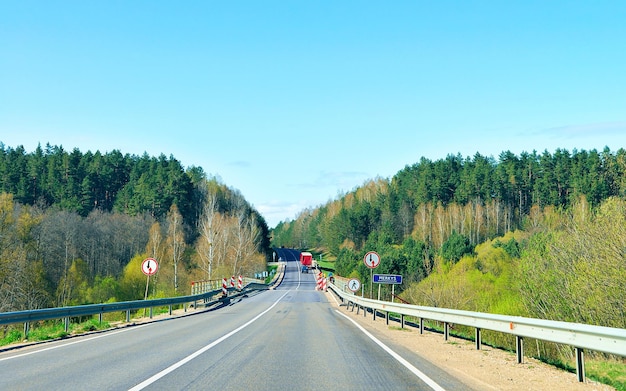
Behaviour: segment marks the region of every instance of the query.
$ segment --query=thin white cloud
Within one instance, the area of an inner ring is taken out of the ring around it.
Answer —
[[[358,171],[353,171],[335,172],[323,171],[313,180],[309,182],[294,183],[286,186],[293,188],[307,189],[311,196],[306,199],[300,199],[294,202],[271,201],[260,203],[255,205],[256,209],[263,215],[270,227],[274,226],[280,221],[284,221],[287,219],[294,219],[305,210],[309,208],[313,208],[322,205],[326,202],[339,197],[343,193],[351,190],[361,185],[367,180],[374,177],[369,173]]]
[[[272,201],[260,204],[256,208],[264,217],[269,227],[275,227],[280,221],[284,221],[287,219],[295,219],[302,211],[311,206],[310,200],[302,200],[296,203],[277,201]]]

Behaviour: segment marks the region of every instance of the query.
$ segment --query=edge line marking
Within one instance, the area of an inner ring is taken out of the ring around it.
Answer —
[[[167,368],[159,372],[135,386],[129,389],[129,391],[139,391],[150,385],[170,373],[194,359],[207,351],[245,328],[257,320],[275,307],[290,291],[287,291],[268,308],[241,326],[224,335],[216,340],[181,360],[173,364]]]
[[[346,318],[351,322],[367,336],[395,359],[399,362],[415,375],[418,377],[435,391],[445,391],[445,389],[443,388],[433,380],[410,363],[405,359],[382,342],[375,337],[364,328],[355,321],[346,315],[342,313],[338,310],[335,310],[338,314]]]

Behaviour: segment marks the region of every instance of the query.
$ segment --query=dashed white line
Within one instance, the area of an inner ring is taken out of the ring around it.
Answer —
[[[194,359],[207,351],[245,328],[257,320],[272,309],[291,291],[287,291],[267,309],[246,323],[195,352],[160,372],[156,374],[137,385],[129,389],[129,391],[138,391],[143,389],[180,367]]]

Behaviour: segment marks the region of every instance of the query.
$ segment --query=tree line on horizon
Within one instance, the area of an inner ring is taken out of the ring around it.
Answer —
[[[463,158],[460,154],[448,155],[445,159],[433,160],[422,158],[416,163],[405,167],[390,179],[376,178],[324,205],[304,210],[292,221],[280,222],[273,231],[273,242],[277,245],[291,245],[301,248],[323,247],[334,254],[347,247],[361,250],[372,235],[380,236],[392,243],[398,244],[410,237],[420,240],[433,249],[439,248],[453,231],[466,237],[471,246],[521,227],[540,210],[550,207],[567,209],[582,196],[594,207],[611,196],[622,197],[626,195],[626,150],[611,151],[606,147],[602,152],[558,149],[553,153],[523,153],[518,156],[509,151],[502,152],[498,159],[477,153],[472,157]]]
[[[214,177],[210,178],[201,167],[184,168],[174,157],[123,154],[117,150],[106,153],[88,151],[84,153],[76,148],[69,152],[59,146],[39,146],[30,154],[22,147],[10,148],[0,142],[0,311],[7,311],[144,298],[146,280],[140,269],[141,260],[152,256],[160,262],[159,272],[150,282],[150,295],[157,296],[188,294],[190,281],[214,279],[240,274],[251,275],[265,269],[270,252],[268,227],[264,219],[245,199],[240,192],[227,186]]]
[[[366,287],[370,284],[370,271],[362,261],[367,251],[378,251],[382,260],[375,273],[403,275],[403,284],[395,292],[413,304],[552,319],[625,328],[624,307],[616,304],[626,302],[623,283],[626,278],[626,233],[624,226],[626,199],[626,150],[611,151],[607,147],[602,152],[581,150],[514,154],[508,151],[502,152],[497,159],[477,153],[471,157],[452,155],[435,161],[424,158],[400,171],[390,179],[375,178],[325,204],[303,211],[294,220],[280,223],[272,232],[273,245],[315,250],[334,260],[335,272],[339,276],[359,278]]]

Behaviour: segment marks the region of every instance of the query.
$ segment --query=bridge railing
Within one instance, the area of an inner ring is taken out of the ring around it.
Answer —
[[[337,281],[337,284],[330,284],[329,288],[338,295],[349,308],[362,308],[365,316],[370,309],[375,319],[377,311],[385,313],[388,322],[390,312],[400,314],[403,327],[404,317],[409,316],[419,319],[420,334],[423,332],[423,321],[428,319],[444,323],[444,339],[448,339],[450,325],[454,324],[467,326],[475,328],[476,349],[480,349],[481,343],[481,330],[490,330],[516,336],[517,363],[523,363],[523,338],[525,337],[572,346],[575,350],[577,375],[580,382],[584,382],[584,349],[626,357],[626,329],[622,329],[566,322],[467,311],[411,305],[402,303],[395,303],[370,299],[358,296],[348,291],[345,285],[345,281]]]

